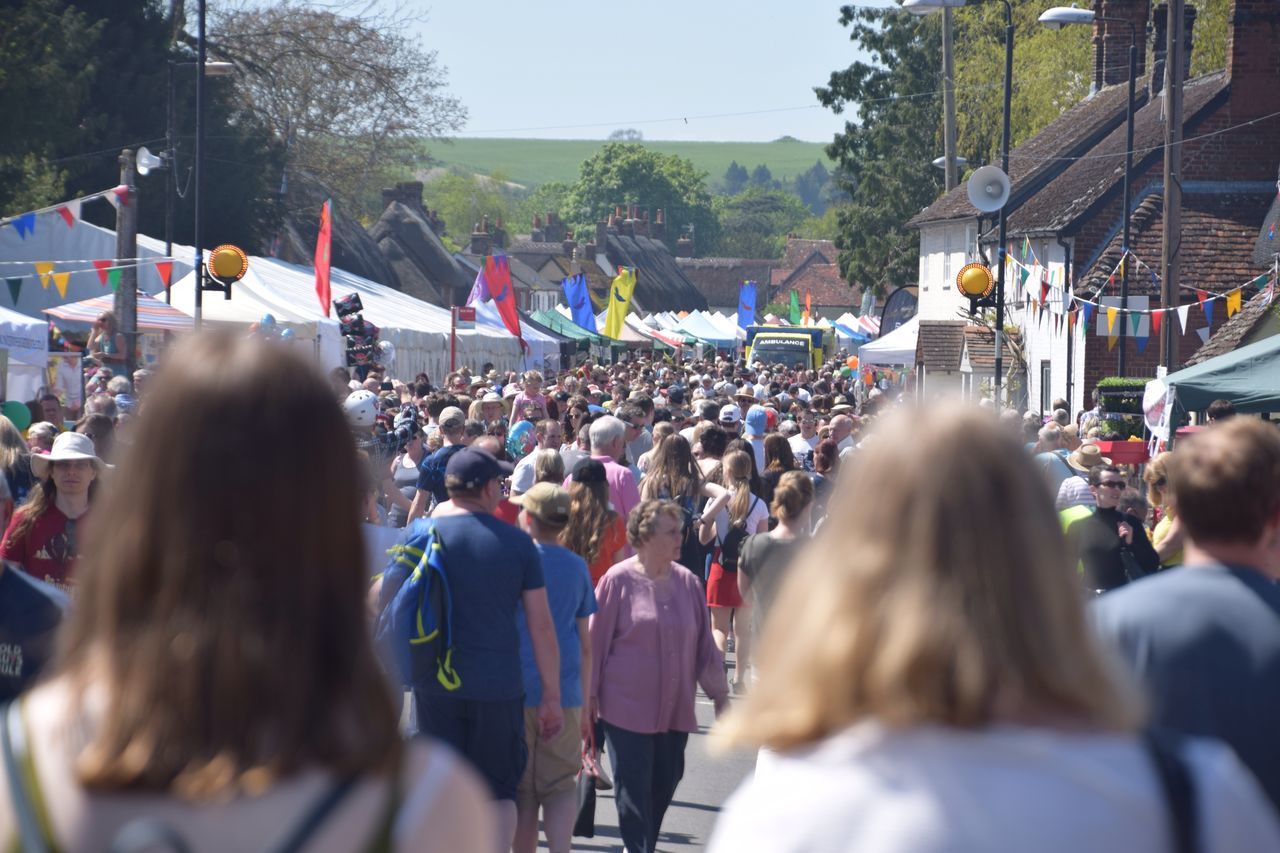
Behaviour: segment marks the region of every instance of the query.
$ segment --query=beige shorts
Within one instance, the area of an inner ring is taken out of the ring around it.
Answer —
[[[563,708],[564,724],[560,734],[550,740],[541,739],[538,735],[537,708],[526,707],[524,711],[525,733],[528,756],[525,771],[517,789],[517,802],[541,803],[553,797],[576,789],[576,777],[581,766],[582,741],[580,731],[581,708]]]

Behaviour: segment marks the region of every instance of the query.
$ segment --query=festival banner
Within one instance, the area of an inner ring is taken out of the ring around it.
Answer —
[[[799,325],[801,321],[801,316],[798,297],[798,293],[794,290],[791,290],[790,297],[789,312],[788,321],[790,325]]]
[[[629,310],[636,283],[636,273],[634,269],[620,266],[618,275],[614,278],[610,287],[604,336],[614,339],[620,339],[627,314]]]
[[[319,229],[314,257],[315,290],[326,318],[330,317],[331,307],[331,235],[332,201],[327,199],[321,207]],[[167,276],[162,273],[162,278],[166,279],[165,284],[168,288]]]
[[[562,282],[562,289],[567,303],[570,309],[573,322],[581,328],[594,334],[599,334],[588,288],[588,283],[584,274],[580,273],[571,277],[564,278]]]
[[[749,326],[755,323],[757,296],[757,283],[753,281],[744,281],[740,288],[737,313],[738,326],[744,330]]]
[[[508,258],[504,255],[492,255],[486,257],[484,267],[485,278],[489,291],[505,327],[513,335],[523,342],[514,287],[512,283]]]

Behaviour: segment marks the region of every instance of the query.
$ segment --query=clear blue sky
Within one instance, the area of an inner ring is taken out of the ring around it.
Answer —
[[[823,0],[636,0],[552,0],[542,3],[447,0],[432,5],[419,32],[425,47],[435,50],[448,71],[449,91],[466,105],[470,116],[460,136],[603,139],[614,129],[632,127],[654,140],[768,141],[784,135],[826,143],[845,121],[817,104],[812,88],[826,83],[831,72],[854,61],[854,46],[838,20],[840,3]],[[860,5],[890,6],[893,0],[859,0]]]

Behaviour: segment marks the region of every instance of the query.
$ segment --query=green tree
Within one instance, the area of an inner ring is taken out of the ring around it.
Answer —
[[[486,216],[495,224],[500,217],[506,224],[512,222],[516,207],[512,199],[503,189],[505,183],[501,176],[480,176],[460,171],[451,171],[426,185],[425,194],[429,206],[437,211],[446,224],[446,233],[457,248],[465,245],[475,225]]]
[[[544,216],[549,212],[566,219],[567,199],[572,189],[572,185],[562,182],[553,181],[538,186],[523,197],[517,200],[514,206],[514,224],[521,230],[530,226],[535,216]]]
[[[753,187],[735,196],[717,196],[714,200],[714,209],[719,218],[722,231],[716,254],[727,257],[754,258],[780,258],[784,253],[787,235],[798,229],[811,218],[810,210],[794,195],[779,189],[762,189]]]
[[[770,169],[764,164],[760,164],[753,169],[750,176],[750,185],[755,188],[765,189],[778,187],[778,183],[774,180]]]
[[[729,195],[735,195],[745,189],[749,179],[749,173],[745,168],[733,160],[728,167],[723,178],[724,190]]]
[[[1197,19],[1194,28],[1194,48],[1191,55],[1191,75],[1196,76],[1226,68],[1226,51],[1229,26],[1228,16],[1230,0],[1196,0]]]
[[[827,206],[826,194],[830,181],[830,173],[820,161],[815,161],[814,165],[804,172],[796,176],[794,183],[794,189],[795,193],[814,215],[822,215]]]
[[[596,221],[607,218],[617,205],[634,203],[647,208],[662,208],[667,226],[667,242],[672,248],[683,226],[693,226],[695,251],[704,252],[718,244],[720,229],[707,186],[707,173],[696,169],[688,159],[654,152],[638,144],[609,143],[582,164],[579,177],[566,200],[565,218],[577,228],[592,229]]]
[[[847,106],[855,106],[857,114],[827,148],[828,156],[837,163],[839,187],[849,194],[850,202],[837,213],[839,262],[844,279],[877,292],[915,281],[918,265],[918,233],[903,226],[911,216],[936,198],[941,188],[941,175],[928,165],[941,147],[939,125],[941,98],[932,92],[937,90],[939,15],[917,18],[903,11],[843,6],[840,23],[850,29],[850,38],[869,59],[832,73],[827,86],[815,89],[820,102],[840,115]]]

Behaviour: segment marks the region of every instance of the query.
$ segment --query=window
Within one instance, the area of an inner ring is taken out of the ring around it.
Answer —
[[[975,261],[979,259],[980,255],[978,244],[978,231],[976,223],[966,225],[965,248],[966,262]]]
[[[927,256],[924,252],[923,244],[923,240],[919,260],[919,283],[922,289],[927,290],[927,273],[928,269]]]
[[[942,289],[950,289],[952,284],[952,273],[953,229],[949,227],[943,231],[942,260]]]
[[[1042,360],[1040,366],[1040,382],[1039,391],[1040,405],[1039,410],[1043,415],[1051,412],[1052,399],[1051,390],[1051,362],[1047,360]]]

